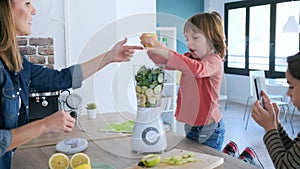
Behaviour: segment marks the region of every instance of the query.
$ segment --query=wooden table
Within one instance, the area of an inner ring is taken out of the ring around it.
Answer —
[[[114,123],[118,121],[121,122],[132,117],[130,114],[110,113],[98,116],[94,123],[92,120],[83,120],[81,125],[86,129],[85,123],[90,125],[90,129],[94,129],[92,131],[86,130],[92,135],[87,137],[87,134],[76,127],[74,133],[66,134],[51,134],[43,136],[33,140],[29,143],[17,149],[14,154],[12,164],[12,169],[40,169],[47,168],[48,164],[48,160],[52,154],[56,152],[55,145],[57,142],[65,138],[72,137],[88,138],[89,142],[88,148],[84,152],[90,156],[91,161],[107,163],[112,165],[117,169],[122,169],[136,164],[144,154],[138,154],[130,150],[130,135],[128,135],[117,133],[110,133],[100,132],[96,133],[96,129],[100,129],[103,124],[99,123],[104,119]],[[168,142],[168,147],[166,151],[168,151],[174,148],[182,149],[222,157],[224,158],[224,163],[216,169],[250,169],[255,167],[235,158],[211,148],[197,143],[172,132],[167,132]]]
[[[83,138],[89,141],[94,140],[100,140],[107,139],[124,137],[128,137],[128,134],[121,133],[103,132],[98,132],[107,125],[113,123],[119,123],[124,122],[130,120],[135,120],[135,115],[131,113],[125,112],[119,112],[117,113],[113,112],[115,113],[108,113],[98,114],[96,118],[97,119],[88,119],[86,115],[84,115],[78,118],[77,126],[72,129],[74,130],[70,133],[54,133],[41,136],[35,139],[20,147],[19,148],[19,149],[36,147],[50,145],[56,145],[58,141],[68,138],[77,137]]]

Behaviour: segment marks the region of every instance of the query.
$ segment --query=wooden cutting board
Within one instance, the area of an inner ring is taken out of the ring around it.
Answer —
[[[224,163],[224,159],[221,157],[214,156],[206,154],[195,152],[193,152],[198,159],[200,159],[200,160],[196,162],[188,163],[181,165],[170,165],[166,163],[160,163],[156,166],[155,167],[151,167],[151,169],[180,169],[178,168],[185,169],[190,169],[194,168],[203,169],[212,169],[217,167]],[[185,154],[188,152],[192,152],[190,151],[179,149],[174,149],[170,151],[163,154],[161,154],[161,159],[174,155],[178,155],[180,156]],[[136,165],[138,164],[134,164],[134,165],[127,168],[125,169],[144,169],[148,167],[140,167]]]

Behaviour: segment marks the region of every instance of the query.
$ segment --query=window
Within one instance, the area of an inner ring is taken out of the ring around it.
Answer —
[[[299,51],[299,33],[284,33],[283,28],[289,16],[295,16],[299,22],[299,18],[300,0],[291,1],[285,0],[251,0],[247,1],[240,1],[225,4],[225,32],[227,40],[227,58],[225,64],[225,72],[231,74],[248,75],[250,70],[265,70],[267,78],[274,78],[285,77],[284,73],[287,67],[286,57],[294,54]]]

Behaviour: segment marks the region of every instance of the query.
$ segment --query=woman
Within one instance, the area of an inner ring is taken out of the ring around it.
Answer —
[[[300,162],[299,164],[300,154],[300,132],[297,136],[293,141],[287,134],[280,122],[279,117],[280,110],[276,104],[272,104],[271,101],[264,91],[262,91],[262,95],[264,102],[264,108],[260,105],[259,101],[256,101],[252,109],[252,116],[255,121],[261,126],[265,129],[264,142],[267,148],[274,165],[278,169],[296,169],[300,168]],[[296,54],[287,58],[288,66],[286,73],[286,77],[289,87],[287,93],[296,108],[300,111],[300,52]]]
[[[186,137],[193,140],[219,150],[221,150],[224,138],[225,128],[219,108],[218,102],[223,72],[223,59],[226,53],[225,36],[223,30],[223,24],[221,16],[216,12],[210,13],[202,13],[196,14],[188,19],[184,26],[184,30],[183,30],[189,52],[181,54],[169,49],[153,38],[141,37],[141,43],[145,46],[150,45],[147,54],[156,64],[166,64],[166,69],[176,70],[180,71],[182,74],[180,82],[175,116],[177,121],[185,123],[185,127]]]
[[[134,46],[125,46],[126,39],[119,42],[110,50],[98,56],[91,60],[79,65],[75,65],[60,71],[49,69],[30,63],[19,51],[16,37],[21,35],[24,36],[31,34],[32,16],[36,14],[35,8],[32,5],[30,0],[1,0],[0,5],[0,93],[0,169],[10,169],[13,151],[17,147],[43,134],[53,132],[71,132],[76,121],[68,114],[63,111],[59,111],[43,119],[28,123],[28,117],[29,111],[28,107],[29,93],[29,89],[33,88],[38,91],[55,91],[70,88],[79,88],[82,81],[108,64],[114,62],[118,62],[129,61],[135,49],[143,49],[142,47]]]

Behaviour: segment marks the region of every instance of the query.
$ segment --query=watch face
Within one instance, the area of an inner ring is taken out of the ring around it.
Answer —
[[[150,145],[154,145],[158,142],[160,137],[160,133],[158,129],[154,127],[147,127],[142,133],[142,139],[145,144]]]

